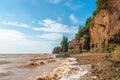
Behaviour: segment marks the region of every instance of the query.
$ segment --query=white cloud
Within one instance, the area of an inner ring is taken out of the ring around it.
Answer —
[[[78,19],[76,18],[74,14],[71,14],[69,17],[70,21],[73,23],[78,23]]]
[[[0,24],[4,25],[13,26],[21,27],[26,28],[30,28],[30,26],[26,24],[17,22],[5,21],[0,21]]]
[[[57,4],[61,2],[61,0],[48,0],[46,1],[53,4]]]
[[[49,40],[57,40],[62,38],[63,34],[57,33],[45,33],[47,34],[43,34],[37,37]]]
[[[0,29],[0,53],[42,53],[46,52],[50,53],[53,47],[53,46],[52,42],[48,41],[37,41],[29,39],[26,35],[21,32],[14,30],[4,29]]]
[[[25,36],[22,33],[14,30],[8,30],[8,29],[0,29],[0,42],[5,42],[6,41],[8,43],[8,42],[15,42],[18,41],[18,40],[21,41],[21,40],[23,41],[26,40]],[[8,40],[9,40],[9,41]],[[8,41],[8,42],[7,41]]]
[[[44,27],[34,28],[32,28],[36,31],[42,31],[49,32],[62,33],[75,33],[77,31],[77,27],[73,27],[59,23],[50,19],[47,19],[39,21],[39,24]]]

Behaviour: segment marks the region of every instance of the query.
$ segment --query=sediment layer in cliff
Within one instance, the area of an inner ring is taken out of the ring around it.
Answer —
[[[95,16],[94,21],[94,26],[92,27],[90,27],[91,39],[91,47],[95,47],[103,45],[108,45],[110,43],[120,43],[120,1],[118,0],[108,0],[104,5],[103,3],[102,8],[99,13]]]
[[[80,37],[80,40],[73,39],[69,45],[69,49],[77,49],[86,48],[83,46],[91,46],[89,47],[94,48],[96,47],[110,45],[108,44],[113,43],[120,44],[120,1],[118,0],[107,0],[102,2],[105,2],[103,3],[102,3],[101,8],[97,14],[92,18],[94,18],[94,22],[93,26],[88,26],[91,28],[89,29],[90,35],[90,39],[89,43],[85,44],[84,45],[85,41],[82,39],[84,39],[84,35],[81,39]]]

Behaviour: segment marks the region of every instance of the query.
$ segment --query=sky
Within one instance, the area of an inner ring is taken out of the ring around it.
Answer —
[[[52,53],[52,49],[56,46],[59,46],[62,39],[63,35],[67,36],[69,40],[72,40],[74,38],[75,34],[78,30],[79,25],[80,26],[84,26],[86,19],[91,16],[96,7],[96,0],[89,0],[91,1],[85,0],[0,0],[0,53]]]

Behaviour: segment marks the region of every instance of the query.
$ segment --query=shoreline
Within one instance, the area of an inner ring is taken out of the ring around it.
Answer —
[[[95,78],[95,76],[91,76],[92,66],[91,64],[78,64],[77,59],[79,58],[71,58],[73,57],[67,58],[56,58],[55,55],[51,54],[20,54],[13,54],[3,55],[4,54],[0,55],[0,76],[2,80],[22,80],[20,79],[25,80],[50,80],[54,79],[61,80],[75,80],[93,78],[91,79]]]
[[[53,64],[58,64],[56,59],[55,61],[54,58],[55,60],[54,56],[55,57],[54,55],[44,54],[29,54],[31,55],[27,54],[7,54],[3,55],[5,54],[0,54],[0,76],[1,80],[22,80],[20,79],[25,80],[32,80],[36,77],[40,75],[45,75],[52,71],[56,66]],[[49,64],[45,62],[47,62],[48,60]],[[33,64],[29,64],[32,62],[33,62]]]
[[[85,78],[84,76],[91,73],[92,65],[88,64],[84,65],[76,65],[77,63],[76,58],[62,58],[64,61],[65,62],[61,64],[56,68],[49,74],[44,76],[40,76],[34,79],[37,80],[79,80],[79,79],[84,77]],[[95,78],[97,77],[89,76],[91,78]]]

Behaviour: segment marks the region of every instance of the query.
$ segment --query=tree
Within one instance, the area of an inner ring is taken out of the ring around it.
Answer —
[[[75,39],[79,40],[82,36],[83,38],[83,36],[87,31],[88,29],[85,27],[79,27],[79,29],[75,36]]]
[[[96,4],[97,8],[96,9],[93,13],[93,19],[95,15],[96,17],[96,13],[97,15],[102,8],[104,6],[102,5],[109,1],[111,0],[97,0]]]
[[[63,35],[63,40],[62,38],[61,44],[62,52],[67,52],[68,50],[68,38],[67,37]]]
[[[90,18],[87,18],[85,25],[85,26],[87,29],[87,30],[92,26],[94,25],[94,18],[92,17],[88,17]]]
[[[59,54],[60,52],[60,47],[58,46],[54,48],[52,52],[54,54]]]

